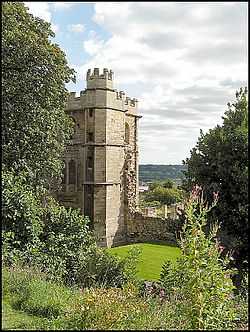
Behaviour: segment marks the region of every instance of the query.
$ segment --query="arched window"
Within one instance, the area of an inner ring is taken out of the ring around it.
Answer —
[[[130,129],[128,123],[125,123],[125,143],[128,144],[129,144],[130,134]]]
[[[68,163],[69,171],[69,180],[68,184],[76,184],[76,164],[74,160],[70,160],[69,165]]]

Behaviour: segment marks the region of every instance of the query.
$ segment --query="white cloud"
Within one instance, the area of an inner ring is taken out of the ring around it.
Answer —
[[[56,11],[57,9],[61,10],[60,9],[64,10],[62,9],[67,9],[75,5],[77,3],[75,2],[51,2],[51,3]]]
[[[85,40],[83,43],[84,50],[90,55],[95,55],[99,54],[100,56],[100,53],[99,53],[103,47],[105,42],[97,36],[96,32],[94,31],[90,31],[88,35],[89,37],[89,39]]]
[[[72,24],[68,25],[68,30],[72,32],[84,32],[85,30],[85,26],[82,24]]]
[[[221,117],[226,109],[227,102],[234,100],[235,90],[247,84],[247,4],[243,2],[235,3],[211,2],[202,3],[186,2],[136,2],[102,3],[95,3],[95,14],[92,20],[110,33],[111,37],[106,40],[92,33],[84,43],[84,49],[91,56],[89,61],[82,66],[76,66],[81,78],[88,68],[105,67],[112,69],[115,75],[115,87],[127,91],[129,96],[139,98],[139,111],[143,116],[140,122],[140,140],[141,162],[170,163],[179,163],[184,159],[197,140],[200,128],[206,131],[221,122]]]
[[[48,22],[52,21],[51,20],[51,14],[48,2],[24,2],[24,3],[29,9],[30,13],[43,19]]]

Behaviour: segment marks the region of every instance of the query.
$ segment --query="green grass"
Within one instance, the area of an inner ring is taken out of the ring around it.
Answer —
[[[34,330],[38,330],[42,328],[44,324],[47,320],[45,318],[37,317],[20,310],[15,310],[7,299],[6,299],[2,301],[2,327],[4,330],[23,329]]]
[[[158,280],[160,276],[161,269],[164,262],[167,260],[175,261],[179,257],[180,253],[180,248],[166,244],[160,243],[162,244],[154,243],[139,243],[135,244],[127,245],[111,248],[107,250],[112,254],[116,254],[120,257],[123,257],[127,255],[128,251],[134,246],[140,247],[141,252],[140,260],[138,264],[138,277],[143,279],[150,280]]]

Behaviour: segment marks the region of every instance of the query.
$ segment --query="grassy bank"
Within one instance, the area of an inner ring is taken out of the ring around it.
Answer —
[[[173,246],[168,245],[170,244],[156,243],[139,243],[135,244],[127,245],[111,248],[107,250],[111,253],[117,255],[120,257],[125,257],[130,249],[134,246],[137,246],[141,251],[140,260],[138,264],[138,277],[143,279],[150,280],[158,280],[160,275],[161,270],[163,263],[167,260],[175,261],[179,257],[180,253],[180,248]]]
[[[107,330],[113,329],[122,330],[130,329],[139,330],[162,329],[173,328],[176,323],[174,312],[175,310],[174,306],[170,303],[163,305],[154,300],[150,301],[144,298],[139,296],[138,291],[132,284],[122,288],[95,288],[85,289],[69,288],[60,284],[46,281],[42,275],[34,274],[28,270],[19,269],[11,270],[4,267],[3,274],[3,306],[2,325],[5,330],[11,329],[44,330],[68,330],[72,329],[79,330],[90,330],[88,329]]]
[[[183,303],[174,297],[163,302],[156,298],[147,298],[143,297],[138,293],[138,289],[132,284],[124,285],[124,289],[118,288],[87,288],[83,289],[75,288],[70,288],[58,283],[47,281],[45,276],[27,269],[13,269],[3,268],[2,314],[2,326],[4,330],[108,330],[187,330],[188,324],[188,320],[184,318],[179,310]],[[238,308],[238,323],[235,327],[236,330],[243,329],[247,329],[247,310],[247,306]]]

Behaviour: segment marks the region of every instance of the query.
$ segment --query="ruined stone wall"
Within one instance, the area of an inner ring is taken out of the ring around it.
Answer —
[[[176,237],[175,233],[177,228],[179,227],[180,223],[178,219],[165,219],[154,217],[145,216],[137,212],[134,216],[129,219],[127,223],[128,241],[131,242],[157,241],[166,241],[170,243],[176,244]]]
[[[125,131],[127,130],[127,134],[125,132],[125,136],[127,136],[127,140],[125,148],[125,173],[124,171],[125,179],[125,195],[127,199],[127,214],[133,214],[137,211],[138,197],[138,157],[137,144],[136,119],[134,116],[130,116],[126,115],[125,118]]]

